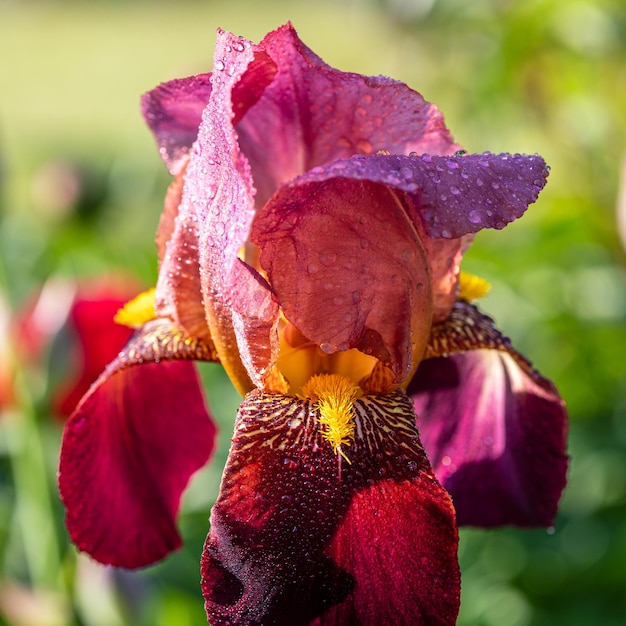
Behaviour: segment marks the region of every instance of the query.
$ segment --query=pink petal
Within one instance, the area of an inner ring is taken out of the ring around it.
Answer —
[[[508,352],[480,349],[443,358],[428,359],[422,362],[409,388],[418,416],[417,424],[438,479],[452,495],[460,525],[491,526],[509,524],[521,526],[548,526],[552,524],[566,479],[567,461],[566,448],[567,416],[564,404],[552,383],[525,367]]]
[[[253,392],[244,399],[237,418],[235,433],[218,500],[211,514],[211,527],[202,561],[203,587],[209,621],[216,624],[263,624],[298,625],[362,624],[366,626],[391,623],[402,625],[455,624],[459,599],[459,572],[456,558],[457,538],[453,510],[447,495],[434,479],[416,433],[411,402],[401,393],[357,400],[356,438],[345,451],[351,461],[342,463],[322,437],[310,401],[279,395]]]
[[[453,154],[457,148],[443,122],[442,116],[438,109],[404,84],[385,77],[371,77],[339,71],[329,66],[304,45],[291,25],[287,24],[267,35],[259,45],[277,65],[277,74],[256,105],[248,111],[237,127],[241,149],[250,162],[258,194],[257,205],[261,206],[280,185],[315,166],[357,154],[370,154],[380,150],[406,155],[412,151],[435,154]]]
[[[247,371],[238,353],[251,354],[258,345],[259,320],[253,315],[246,319],[246,315],[252,311],[251,303],[271,297],[269,287],[261,277],[253,272],[242,272],[238,254],[248,240],[251,223],[254,218],[254,189],[248,165],[239,151],[236,134],[230,123],[233,113],[234,91],[242,74],[257,76],[262,83],[271,75],[266,55],[252,47],[247,41],[220,31],[216,47],[212,94],[205,111],[197,142],[188,165],[183,197],[176,226],[160,269],[158,295],[165,301],[185,301],[177,295],[180,288],[178,276],[189,253],[199,261],[203,300],[206,316],[222,363],[240,390],[245,391],[254,387],[250,379],[258,380],[261,371],[269,367],[268,357],[276,351],[272,347],[254,355],[255,371]],[[278,320],[278,309],[275,305],[273,321],[267,309],[265,319],[270,329]],[[257,97],[253,94],[238,100],[244,107]]]
[[[423,351],[431,323],[431,294],[428,265],[423,247],[398,200],[388,189],[379,185],[335,179],[324,184],[283,189],[255,222],[251,240],[261,248],[261,261],[286,316],[304,335],[328,353],[358,347],[391,366],[399,379],[405,378],[412,366],[412,350]]]
[[[160,153],[170,172],[175,175],[179,172],[196,137],[201,120],[202,112],[208,102],[211,91],[210,74],[201,74],[196,76],[174,80],[164,83],[142,96],[142,112],[156,139]]]

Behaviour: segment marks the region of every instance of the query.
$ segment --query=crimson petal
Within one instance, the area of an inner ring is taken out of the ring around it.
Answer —
[[[455,624],[459,600],[459,571],[456,559],[457,539],[453,510],[447,495],[433,477],[417,434],[411,401],[402,393],[365,397],[355,401],[355,440],[345,451],[351,463],[341,459],[321,437],[315,409],[310,401],[253,391],[244,400],[238,414],[235,433],[219,497],[211,515],[211,527],[202,561],[203,588],[209,620],[212,624],[324,625],[356,623],[367,626],[390,623],[401,625]]]
[[[548,526],[552,524],[566,479],[567,461],[566,452],[567,416],[564,404],[552,383],[527,368],[524,363],[505,351],[480,349],[422,361],[409,388],[409,393],[413,399],[424,444],[439,480],[452,496],[460,525],[491,526],[510,524],[520,526]]]
[[[213,359],[212,348],[201,341],[186,337],[165,321],[155,320],[136,333],[116,360],[107,369],[85,397],[66,424],[62,445],[59,468],[59,490],[66,509],[66,525],[74,543],[102,563],[131,568],[141,567],[157,561],[179,546],[181,541],[175,523],[181,495],[193,473],[206,463],[213,450],[215,428],[206,410],[202,391],[192,362],[169,361],[178,358]]]
[[[209,99],[211,92],[210,74],[206,73],[182,79],[177,79],[164,83],[142,96],[142,112],[155,137],[162,157],[172,174],[178,174],[193,143],[196,139],[203,111]]]

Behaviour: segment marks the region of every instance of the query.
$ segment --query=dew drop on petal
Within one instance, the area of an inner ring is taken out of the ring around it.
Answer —
[[[481,221],[481,217],[480,213],[476,210],[471,210],[468,216],[469,221],[474,224],[479,224]]]
[[[222,60],[218,60],[215,62],[215,66],[214,66],[217,71],[222,71],[225,69],[225,65],[223,61]]]
[[[455,186],[451,186],[450,188],[450,192],[454,195],[458,195],[461,193],[459,188]]]
[[[322,265],[326,266],[330,266],[334,264],[337,258],[336,252],[326,250],[328,251],[321,251],[319,254],[319,260]]]

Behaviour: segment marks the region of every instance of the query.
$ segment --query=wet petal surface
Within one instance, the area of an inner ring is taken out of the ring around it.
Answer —
[[[66,511],[66,525],[74,543],[100,562],[130,568],[145,566],[162,558],[181,544],[175,522],[181,495],[192,474],[206,463],[213,449],[215,428],[206,410],[202,391],[192,362],[168,362],[168,359],[193,358],[212,359],[211,347],[173,331],[171,324],[156,319],[138,331],[85,397],[65,426],[59,469],[59,489]]]
[[[454,624],[459,603],[459,574],[456,559],[457,538],[453,510],[447,495],[433,478],[415,428],[411,401],[401,392],[379,397],[368,396],[355,401],[355,441],[344,450],[351,463],[336,455],[320,434],[312,402],[285,396],[253,392],[246,397],[239,411],[233,442],[218,501],[214,507],[202,564],[203,584],[209,621],[214,624],[365,624]]]

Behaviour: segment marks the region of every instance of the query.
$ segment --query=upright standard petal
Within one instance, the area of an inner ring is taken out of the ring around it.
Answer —
[[[141,104],[143,115],[154,135],[161,155],[171,174],[178,174],[184,163],[191,147],[197,136],[202,114],[211,94],[210,73],[194,76],[163,83],[143,96]]]
[[[192,362],[167,362],[171,359],[192,358],[213,361],[215,356],[211,346],[183,335],[181,331],[164,320],[154,320],[138,331],[85,397],[66,425],[63,438],[59,469],[59,489],[66,511],[66,525],[75,544],[100,562],[128,568],[141,567],[157,561],[181,544],[175,523],[181,495],[192,474],[206,463],[213,449],[215,428],[206,410],[203,395]]]
[[[251,238],[261,249],[261,263],[288,319],[309,339],[332,352],[354,347],[366,349],[393,369],[399,381],[406,377],[421,356],[433,317],[431,276],[436,279],[436,321],[447,313],[455,293],[460,257],[468,243],[465,237],[485,227],[500,227],[521,215],[536,197],[545,182],[546,168],[541,157],[513,155],[483,155],[448,157],[377,155],[340,160],[314,169],[281,187],[256,217]],[[437,244],[438,237],[451,243]],[[446,253],[445,263],[437,256]]]
[[[437,328],[426,354],[451,354],[445,358],[428,358],[422,362],[408,390],[413,399],[424,444],[438,479],[452,496],[460,525],[493,526],[508,524],[520,526],[548,526],[552,524],[566,479],[567,461],[566,449],[567,417],[565,406],[553,384],[538,374],[523,357],[512,349],[508,340],[496,331],[491,320],[466,303],[461,303],[455,309],[451,320]]]
[[[451,154],[458,150],[436,106],[425,101],[422,96],[404,84],[386,77],[371,77],[340,71],[331,67],[304,45],[291,25],[287,24],[267,35],[258,46],[276,63],[277,74],[255,106],[248,111],[237,126],[241,149],[250,162],[257,190],[257,206],[261,207],[280,185],[316,166],[338,159],[344,159],[356,154],[370,154],[383,150],[398,154],[420,153]]]
[[[398,380],[405,379],[413,365],[413,354],[421,355],[426,345],[432,319],[432,301],[429,268],[424,248],[402,205],[391,189],[364,181],[336,179],[323,184],[282,191],[259,216],[254,224],[252,239],[261,249],[260,260],[287,318],[308,338],[329,354],[355,347],[376,357],[393,370]]]
[[[210,531],[202,560],[202,581],[209,623],[244,626],[253,624],[302,625],[359,624],[369,626],[392,623],[407,626],[455,624],[459,601],[459,572],[456,558],[457,540],[454,512],[448,497],[433,476],[416,432],[411,401],[401,392],[380,396],[366,396],[355,400],[355,439],[345,450],[346,459],[336,454],[321,434],[318,411],[310,400],[254,391],[246,397],[238,413],[234,437],[218,500],[212,511]]]

